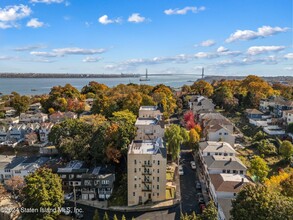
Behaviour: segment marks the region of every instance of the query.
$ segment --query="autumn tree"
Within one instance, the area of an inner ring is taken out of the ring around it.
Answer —
[[[0,200],[3,200],[8,197],[8,193],[6,189],[5,188],[1,182],[0,184]]]
[[[194,92],[196,94],[208,97],[212,96],[213,92],[214,92],[213,87],[211,84],[203,80],[199,80],[199,81],[194,82],[192,86],[191,85],[192,92]]]
[[[216,207],[215,206],[213,201],[210,201],[207,206],[204,210],[201,216],[201,219],[204,220],[217,220],[218,218],[218,212]]]
[[[181,135],[181,130],[179,126],[174,124],[172,124],[167,128],[165,130],[165,136],[164,134],[167,144],[167,150],[170,155],[171,153],[172,159],[173,160],[175,160],[177,158],[178,158],[180,151],[180,146],[181,144],[184,140],[182,136]]]
[[[10,101],[10,106],[14,108],[15,109],[17,114],[19,114],[25,112],[29,109],[30,99],[28,96],[22,96],[15,92],[12,92],[12,96],[13,95]]]
[[[40,219],[56,219],[59,214],[59,211],[62,206],[64,202],[64,198],[62,187],[62,182],[60,178],[57,174],[53,174],[51,170],[45,168],[41,168],[32,173],[25,178],[26,185],[23,190],[24,197],[23,206],[25,208],[30,208],[34,209],[41,210],[41,208],[45,209],[49,209],[53,210],[55,209],[58,211],[46,212],[42,212],[40,211],[36,213],[23,213],[24,219],[33,219],[31,220]]]
[[[105,212],[103,218],[103,220],[110,220],[108,215],[107,212]]]
[[[252,160],[251,161],[251,165],[249,169],[249,172],[257,178],[255,179],[259,182],[263,182],[267,176],[269,171],[269,167],[268,167],[266,162],[265,161],[265,160],[258,156],[254,156]]]
[[[22,177],[18,176],[14,176],[9,179],[7,180],[6,181],[5,183],[9,189],[11,190],[13,195],[17,194],[22,190],[25,185],[24,180]]]
[[[68,119],[53,126],[49,135],[49,139],[56,147],[61,154],[71,160],[73,159],[78,160],[83,160],[87,161],[88,159],[90,144],[91,139],[94,132],[94,127],[91,125],[78,119]]]
[[[284,141],[283,141],[279,149],[279,153],[281,154],[284,159],[289,160],[293,155],[293,146],[291,142],[286,140]]]
[[[195,129],[191,129],[189,132],[189,143],[191,148],[195,150],[197,149],[197,143],[199,142],[200,138],[199,134],[197,133]]]
[[[274,90],[279,92],[281,96],[290,100],[291,99],[293,99],[293,87],[289,85],[285,85],[280,83],[275,83],[274,82],[273,87]]]
[[[293,172],[291,172],[291,173],[287,178],[283,179],[280,183],[281,189],[281,193],[285,196],[289,197],[293,197]]]
[[[93,81],[89,82],[89,84],[85,86],[81,89],[81,93],[83,94],[87,94],[91,93],[95,95],[98,94],[103,93],[109,89],[109,87],[104,84]]]
[[[288,216],[293,216],[293,202],[286,197],[282,197],[276,193],[272,191],[265,186],[261,185],[253,185],[249,184],[244,187],[237,195],[236,199],[232,201],[231,219],[234,220],[260,219],[266,219],[277,220],[288,219]]]
[[[187,111],[184,115],[183,117],[184,121],[185,128],[188,130],[193,129],[195,126],[195,120],[194,115],[192,111]]]

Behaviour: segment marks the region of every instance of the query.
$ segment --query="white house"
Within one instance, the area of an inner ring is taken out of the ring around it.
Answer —
[[[222,125],[216,124],[217,125],[212,125],[204,129],[204,132],[206,136],[206,140],[209,141],[221,141],[229,143],[232,146],[236,145],[235,144],[235,135],[228,129]]]
[[[289,110],[283,111],[283,118],[286,125],[289,125],[287,124],[293,123],[293,109],[291,110]]]
[[[141,106],[139,110],[139,118],[160,118],[158,117],[162,118],[162,114],[163,115],[160,110],[159,110],[157,106]]]
[[[161,139],[164,135],[164,122],[156,118],[137,118],[135,125],[137,128],[136,140],[152,140],[161,137]]]
[[[40,141],[44,143],[48,142],[48,137],[51,130],[54,125],[53,123],[42,123],[40,129],[39,128],[39,133]]]
[[[23,123],[32,123],[36,122],[40,123],[44,122],[48,120],[48,115],[43,113],[29,114],[25,113],[21,113],[20,116],[20,117],[19,121]]]

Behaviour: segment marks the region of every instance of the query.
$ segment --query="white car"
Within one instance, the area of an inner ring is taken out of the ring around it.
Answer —
[[[179,175],[184,175],[184,173],[182,165],[179,165],[179,170],[178,168],[179,172]]]
[[[196,166],[195,161],[191,161],[190,164],[192,169],[196,169]]]

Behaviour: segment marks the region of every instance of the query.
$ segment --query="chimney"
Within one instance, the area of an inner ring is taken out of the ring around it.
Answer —
[[[240,182],[244,183],[244,178],[242,176],[242,181]]]
[[[232,157],[230,157],[229,161],[232,162]]]

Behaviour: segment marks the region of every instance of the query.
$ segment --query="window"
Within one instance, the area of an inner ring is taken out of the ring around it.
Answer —
[[[10,172],[10,169],[5,169],[5,172]]]
[[[159,193],[157,193],[157,196],[159,196]]]
[[[139,173],[141,170],[141,168],[139,168]]]
[[[155,160],[153,160],[153,163],[155,163]]]
[[[157,182],[159,182],[159,177],[157,177]]]
[[[60,178],[66,178],[66,175],[64,174],[60,176],[62,177]]]
[[[160,165],[160,160],[158,160],[158,165]]]
[[[222,135],[221,131],[219,134],[220,135]]]
[[[74,174],[70,174],[69,177],[70,179],[74,178]]]
[[[134,186],[135,190],[137,187],[137,185],[135,183]]]
[[[216,155],[218,155],[217,151],[215,154]]]
[[[159,169],[157,169],[157,173],[159,173]]]
[[[210,153],[208,151],[207,155],[210,156]]]
[[[157,185],[157,189],[159,190],[159,185]]]
[[[15,173],[21,173],[21,171],[19,170],[15,170]]]
[[[135,196],[135,192],[133,192],[133,196]]]
[[[223,173],[226,173],[226,170],[223,170]]]
[[[228,156],[228,154],[226,153],[224,153],[224,156]]]
[[[230,173],[230,170],[227,170],[227,173]]]
[[[137,171],[135,167],[134,170],[135,174]]]
[[[243,170],[242,171],[241,169],[240,174],[243,174]]]
[[[234,197],[235,196],[238,194],[234,193]]]
[[[137,162],[138,161],[134,160],[134,164],[137,164]]]
[[[234,175],[236,173],[238,172],[235,170],[233,170]]]

